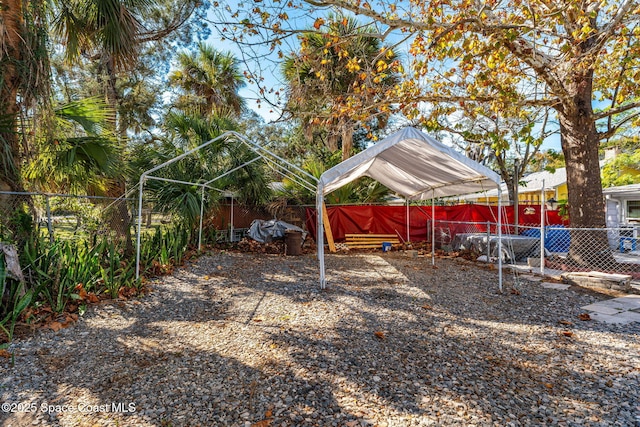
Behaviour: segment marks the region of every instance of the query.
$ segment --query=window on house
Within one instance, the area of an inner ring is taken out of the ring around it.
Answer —
[[[629,200],[631,201],[627,201],[627,218],[630,219],[639,219],[640,221],[640,200]]]

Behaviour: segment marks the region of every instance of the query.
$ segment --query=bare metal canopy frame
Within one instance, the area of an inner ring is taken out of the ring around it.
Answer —
[[[204,212],[204,195],[205,189],[222,192],[223,190],[211,186],[216,181],[258,160],[262,160],[272,169],[301,186],[313,192],[317,189],[317,179],[303,170],[264,147],[233,131],[228,131],[219,136],[200,145],[153,168],[146,171],[140,176],[139,183],[138,210],[136,241],[136,278],[140,278],[141,234],[143,197],[144,185],[147,180],[155,180],[197,186],[201,189],[199,236],[198,248],[201,249],[202,237],[202,220]],[[201,150],[216,141],[231,138],[245,145],[256,154],[256,157],[207,181],[201,182],[190,182],[171,179],[155,176],[153,174],[174,163]]]

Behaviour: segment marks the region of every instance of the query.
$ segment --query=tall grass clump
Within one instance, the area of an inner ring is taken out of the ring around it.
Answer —
[[[28,240],[20,254],[20,262],[25,278],[25,284],[13,279],[8,276],[4,258],[0,252],[0,289],[2,297],[0,312],[0,343],[12,341],[15,324],[20,321],[29,322],[25,312],[44,311],[50,313],[50,320],[63,313],[73,312],[91,302],[134,295],[144,290],[144,277],[170,273],[177,266],[182,264],[187,257],[194,253],[192,241],[193,234],[188,227],[177,226],[166,228],[156,228],[155,232],[146,235],[141,244],[141,271],[143,279],[137,280],[135,276],[136,267],[135,256],[127,256],[124,246],[115,242],[107,236],[96,236],[81,240],[56,240],[52,242],[44,236],[36,233]]]

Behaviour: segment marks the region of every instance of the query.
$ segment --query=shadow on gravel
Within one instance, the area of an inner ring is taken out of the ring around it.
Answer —
[[[0,414],[0,425],[92,426],[97,425],[150,426],[312,426],[509,425],[634,425],[640,387],[638,326],[615,327],[576,320],[580,305],[593,301],[594,296],[553,293],[533,285],[521,285],[516,293],[497,294],[496,272],[446,261],[434,269],[423,259],[365,256],[327,257],[330,289],[318,291],[316,257],[288,257],[229,254],[214,254],[171,277],[163,278],[154,288],[154,295],[137,303],[115,303],[97,308],[91,317],[72,328],[38,337],[18,358],[16,370],[0,367],[0,396],[4,402],[32,402],[56,405],[135,403],[135,412]]]
[[[17,368],[0,365],[0,396],[3,402],[28,403],[27,410],[0,412],[0,426],[98,426],[103,425],[142,426],[245,426],[289,425],[293,426],[318,425],[318,420],[330,420],[335,417],[335,426],[357,419],[343,410],[334,399],[332,387],[322,378],[307,378],[296,373],[298,366],[275,364],[256,355],[251,366],[233,357],[221,355],[217,348],[221,343],[208,341],[206,337],[224,330],[234,336],[234,330],[241,322],[252,329],[269,327],[237,319],[251,319],[267,294],[263,292],[252,312],[234,312],[234,299],[222,299],[214,287],[202,285],[200,275],[179,272],[180,277],[165,278],[153,291],[162,293],[162,301],[144,301],[140,304],[112,302],[95,307],[96,317],[56,334],[44,333],[34,339],[30,354],[17,352]],[[231,281],[219,274],[215,278],[236,298],[254,296],[254,291],[242,288],[242,279]],[[192,286],[185,292],[170,286],[173,280],[190,282]],[[105,319],[112,327],[103,327]]]
[[[639,344],[637,324],[621,327],[578,321],[579,307],[593,301],[594,296],[552,292],[534,284],[524,284],[516,288],[507,284],[504,294],[498,293],[496,271],[444,261],[435,269],[421,261],[384,257],[391,269],[380,262],[333,265],[339,271],[330,271],[330,290],[321,293],[314,303],[329,302],[346,315],[339,322],[311,331],[301,329],[271,336],[280,345],[295,349],[294,354],[298,363],[318,376],[334,375],[334,390],[338,395],[346,387],[358,390],[361,403],[345,407],[366,420],[372,413],[361,408],[386,408],[386,418],[402,413],[438,424],[487,423],[545,424],[592,425],[616,423],[634,425],[638,410],[631,402],[637,401],[640,374],[637,369]],[[376,277],[376,269],[381,266],[383,271]]]

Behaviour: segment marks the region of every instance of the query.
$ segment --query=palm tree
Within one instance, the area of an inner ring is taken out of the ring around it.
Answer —
[[[171,112],[165,118],[165,129],[168,137],[152,146],[142,145],[136,147],[134,168],[139,171],[147,170],[221,135],[228,130],[235,130],[236,126],[230,118],[217,116],[207,117],[179,112]],[[233,139],[220,139],[201,150],[174,163],[158,171],[155,175],[178,181],[202,183],[246,163],[256,157],[255,153]],[[174,213],[188,226],[195,226],[200,214],[201,191],[199,186],[151,180],[144,186],[150,194],[147,200],[152,202],[157,211]],[[212,184],[216,189],[236,192],[241,202],[256,204],[263,203],[269,196],[267,176],[260,164],[256,162],[245,166],[224,178]],[[207,190],[205,202],[207,210],[219,197],[220,191]]]
[[[177,21],[172,21],[157,31],[148,31],[143,24],[145,17],[153,16],[154,7],[160,4],[160,0],[54,0],[54,15],[53,26],[55,34],[62,40],[66,48],[67,58],[72,62],[77,62],[81,54],[97,65],[99,84],[104,87],[104,96],[112,114],[111,126],[115,135],[118,128],[123,132],[119,137],[120,153],[124,152],[126,138],[126,129],[119,127],[117,113],[120,99],[117,88],[118,73],[133,68],[137,62],[143,43],[161,39],[177,29],[187,19],[183,16],[176,16]],[[111,226],[125,243],[127,253],[133,253],[130,228],[131,218],[124,200],[118,200],[114,205],[110,219]],[[121,178],[114,178],[106,190],[106,195],[119,198],[125,194],[125,181]],[[189,17],[198,5],[197,1],[186,1],[185,17]],[[173,24],[180,21],[180,25]]]
[[[178,69],[172,72],[169,77],[169,81],[172,86],[180,88],[183,92],[177,103],[181,108],[194,108],[196,112],[206,116],[217,115],[223,116],[230,112],[238,116],[245,108],[245,100],[237,93],[245,84],[245,79],[239,68],[239,63],[233,54],[218,52],[213,46],[200,42],[196,53],[190,52],[183,52],[178,55]]]
[[[104,194],[114,179],[123,177],[125,170],[122,160],[118,153],[117,141],[108,124],[111,113],[102,99],[97,97],[66,103],[53,109],[55,134],[50,133],[44,134],[37,142],[38,154],[27,164],[24,175],[37,190],[56,192],[74,192],[80,194]]]
[[[385,92],[393,88],[398,81],[398,60],[394,50],[383,46],[370,29],[360,27],[356,19],[339,15],[329,17],[327,32],[310,31],[301,37],[301,50],[285,59],[282,72],[288,84],[288,100],[286,108],[291,115],[301,120],[308,140],[312,139],[314,130],[323,129],[326,134],[325,144],[330,151],[336,152],[341,142],[343,160],[351,156],[354,127],[359,123],[375,124],[379,128],[385,127],[389,112],[378,110],[373,106],[378,98],[385,96]]]
[[[118,102],[117,81],[117,72],[133,66],[137,60],[144,30],[140,19],[153,3],[148,0],[79,0],[75,1],[55,0],[53,25],[54,33],[65,44],[67,57],[70,62],[77,62],[81,54],[98,65],[98,81],[104,88],[105,100],[112,113],[111,125],[114,136],[116,135]],[[111,226],[125,243],[127,253],[133,253],[130,228],[131,218],[125,202],[121,201],[114,204],[109,221]],[[116,177],[106,188],[106,196],[121,197],[125,191],[125,180]],[[121,135],[120,146],[120,153],[124,151],[124,141],[127,135]]]
[[[48,41],[44,2],[40,0],[25,1],[21,0],[5,0],[0,6],[0,190],[24,191],[21,175],[21,170],[25,145],[23,127],[29,117],[33,118],[33,110],[39,103],[46,108],[50,90],[49,81],[48,57],[46,46]],[[33,127],[34,121],[27,124]]]

